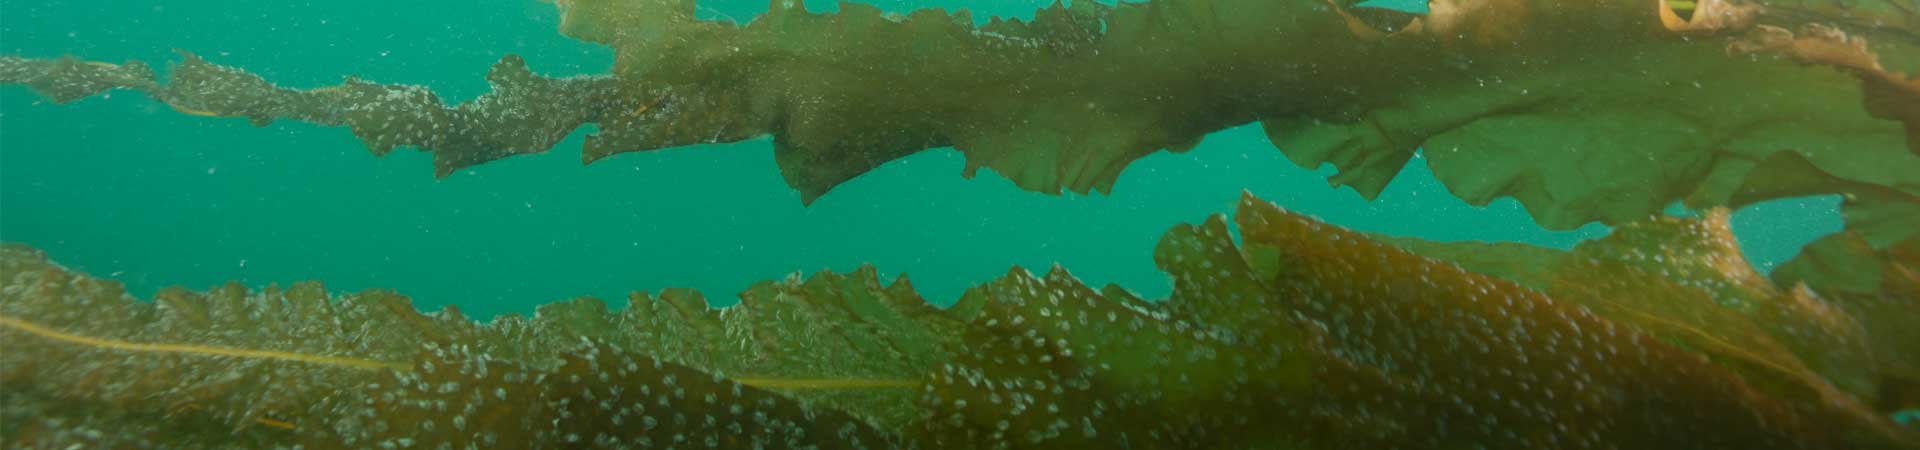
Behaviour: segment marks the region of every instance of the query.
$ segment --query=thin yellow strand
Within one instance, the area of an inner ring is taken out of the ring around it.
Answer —
[[[105,349],[149,353],[166,353],[258,359],[270,359],[359,369],[408,371],[412,368],[407,363],[355,358],[318,355],[277,351],[196,345],[139,343],[98,338],[67,333],[10,316],[0,315],[0,325],[52,340],[73,344]],[[918,385],[915,381],[902,379],[794,379],[772,378],[741,378],[733,380],[744,385],[766,389],[857,389],[912,388]]]
[[[266,426],[286,430],[294,430],[298,427],[290,422],[269,418],[262,417],[253,419],[257,423]]]
[[[205,117],[219,117],[219,114],[211,111],[183,106],[169,102],[164,103],[179,113],[187,115]]]
[[[766,389],[868,389],[891,388],[914,388],[919,384],[913,380],[895,379],[789,379],[767,378],[738,378],[733,380],[741,384]]]
[[[263,350],[208,346],[172,344],[152,344],[103,339],[67,333],[9,316],[0,315],[0,325],[52,340],[105,349],[149,353],[170,353],[257,359],[270,359],[351,368],[375,370],[383,369],[405,371],[411,369],[408,364],[397,362]]]

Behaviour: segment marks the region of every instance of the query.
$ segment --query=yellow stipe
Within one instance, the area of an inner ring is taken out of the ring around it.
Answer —
[[[171,108],[180,113],[188,115],[206,117],[218,117],[219,115],[211,111],[191,108],[182,106],[168,102],[167,105]]]
[[[667,98],[663,96],[652,101],[641,104],[635,109],[630,112],[628,116],[638,116],[650,110],[666,99]]]
[[[733,380],[744,385],[767,389],[868,389],[891,388],[914,388],[919,384],[913,380],[893,379],[788,379],[766,378],[739,378]]]
[[[287,430],[294,430],[298,427],[293,423],[286,421],[265,417],[257,417],[252,419],[255,423],[265,426]],[[184,403],[168,411],[167,416],[173,416],[182,413],[205,409],[198,404],[192,403]]]
[[[135,352],[168,353],[260,359],[269,359],[361,369],[386,369],[406,372],[412,368],[407,363],[263,350],[179,344],[148,344],[96,338],[63,332],[10,316],[0,315],[0,325],[52,340],[97,348]],[[918,385],[916,381],[900,379],[793,379],[771,378],[739,378],[733,380],[744,385],[766,389],[857,389],[912,388]],[[278,425],[262,421],[267,426]]]
[[[288,430],[293,430],[297,427],[293,423],[269,418],[262,417],[254,419],[256,423],[270,427]]]
[[[170,353],[257,359],[271,359],[359,369],[383,369],[405,371],[410,369],[408,364],[396,362],[263,350],[193,345],[167,344],[151,344],[102,339],[66,333],[9,316],[0,315],[0,325],[56,341],[112,350],[151,353]]]

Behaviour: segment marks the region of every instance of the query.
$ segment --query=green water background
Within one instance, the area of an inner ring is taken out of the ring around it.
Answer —
[[[721,305],[754,281],[874,263],[885,277],[905,273],[931,302],[949,304],[962,290],[1020,265],[1037,271],[1057,262],[1093,286],[1116,282],[1148,297],[1163,296],[1170,283],[1152,264],[1150,250],[1168,227],[1229,211],[1242,189],[1349,228],[1434,239],[1519,241],[1560,248],[1606,233],[1600,225],[1559,232],[1542,230],[1509,198],[1478,209],[1449,196],[1417,158],[1376,202],[1325,184],[1330,169],[1306,170],[1288,163],[1255,126],[1217,132],[1189,154],[1155,154],[1128,167],[1111,196],[1053,196],[1024,192],[988,170],[972,180],[961,179],[962,156],[943,148],[896,161],[836,189],[809,208],[780,180],[767,139],[622,155],[582,168],[578,152],[583,128],[549,153],[494,162],[435,181],[426,154],[404,150],[376,160],[345,129],[286,122],[255,128],[243,120],[188,117],[130,91],[55,107],[19,87],[0,88],[0,240],[36,245],[70,267],[122,281],[139,297],[173,284],[199,289],[233,279],[254,286],[317,278],[337,293],[381,286],[412,296],[424,309],[452,303],[474,317],[527,312],[541,303],[590,294],[618,305],[628,291],[693,286]],[[0,2],[0,52],[36,58],[72,54],[95,60],[173,62],[175,48],[250,70],[286,87],[308,88],[336,84],[345,76],[428,86],[450,102],[483,94],[485,69],[506,53],[524,55],[534,70],[550,75],[603,73],[612,60],[610,50],[558,36],[553,6],[532,0],[257,2],[99,0]],[[1808,240],[1840,228],[1834,196],[1757,204],[1734,215],[1735,232],[1752,261],[1764,270],[1790,257]],[[1025,17],[1051,0],[888,0],[871,2],[889,11],[966,6],[982,21],[988,14]],[[745,20],[766,9],[764,1],[703,1],[702,15]]]

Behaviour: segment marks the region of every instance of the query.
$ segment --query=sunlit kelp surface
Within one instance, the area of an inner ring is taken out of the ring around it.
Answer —
[[[1547,227],[1568,228],[1590,221],[1628,223],[1680,200],[1697,209],[1812,193],[1846,193],[1849,224],[1878,249],[1907,238],[1920,226],[1920,82],[1906,74],[1920,69],[1920,12],[1901,0],[1705,0],[1674,7],[1664,0],[1443,0],[1382,8],[1340,0],[1166,0],[1108,5],[1084,1],[1040,10],[1032,21],[975,20],[965,11],[920,10],[903,16],[848,2],[835,14],[810,14],[796,1],[773,1],[769,12],[745,24],[697,20],[692,0],[558,0],[564,34],[614,48],[615,66],[604,76],[554,79],[535,75],[517,55],[502,59],[487,75],[492,92],[452,107],[424,88],[350,79],[341,85],[302,90],[277,86],[249,73],[188,55],[161,79],[145,64],[9,57],[0,60],[0,82],[26,85],[59,103],[117,88],[138,89],[188,115],[245,117],[258,124],[281,118],[349,127],[378,155],[404,145],[433,152],[437,174],[518,154],[544,151],[585,122],[598,127],[582,149],[588,163],[618,153],[773,135],[777,161],[787,181],[809,201],[880,164],[927,148],[952,146],[967,154],[967,174],[985,166],[1036,192],[1107,191],[1127,163],[1155,151],[1188,149],[1209,132],[1258,120],[1289,158],[1307,167],[1329,162],[1341,170],[1332,180],[1372,197],[1422,148],[1434,173],[1455,194],[1475,205],[1513,195]]]
[[[1722,214],[1636,223],[1569,253],[1401,241],[1423,253],[1502,251],[1530,254],[1543,268],[1521,276],[1433,259],[1245,197],[1234,219],[1244,244],[1236,246],[1222,216],[1169,231],[1153,258],[1176,282],[1172,298],[1146,303],[1115,287],[1095,291],[1058,266],[1039,276],[1020,269],[972,289],[948,310],[928,307],[904,279],[882,284],[871,269],[762,283],[742,292],[738,306],[712,310],[698,293],[680,290],[634,295],[627,309],[613,312],[596,299],[578,299],[542,306],[533,317],[507,316],[477,324],[450,310],[421,314],[391,291],[330,295],[314,282],[250,293],[234,284],[200,293],[168,289],[151,302],[132,302],[115,283],[67,271],[28,247],[0,250],[0,308],[7,351],[0,354],[0,440],[23,447],[151,445],[166,448],[1213,448],[1914,448],[1916,436],[1886,418],[1920,403],[1911,364],[1916,279],[1912,240],[1879,252],[1864,244],[1826,243],[1791,265],[1795,284],[1785,288],[1752,274],[1730,242]],[[1872,282],[1821,275],[1842,268],[1879,267]]]

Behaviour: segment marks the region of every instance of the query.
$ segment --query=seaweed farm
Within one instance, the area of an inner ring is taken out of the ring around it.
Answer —
[[[0,3],[0,391],[0,448],[313,449],[1920,449],[1920,5],[1908,0],[1157,0],[1119,2],[697,2],[690,0],[509,0],[458,11],[371,14],[340,4],[235,7],[286,12],[220,19],[205,5],[134,6]],[[397,43],[346,68],[324,64],[335,36]],[[373,36],[353,24],[368,14],[450,22]],[[274,30],[249,47],[243,38],[243,22]],[[447,58],[491,61],[468,73]],[[187,45],[124,36],[175,36]]]

